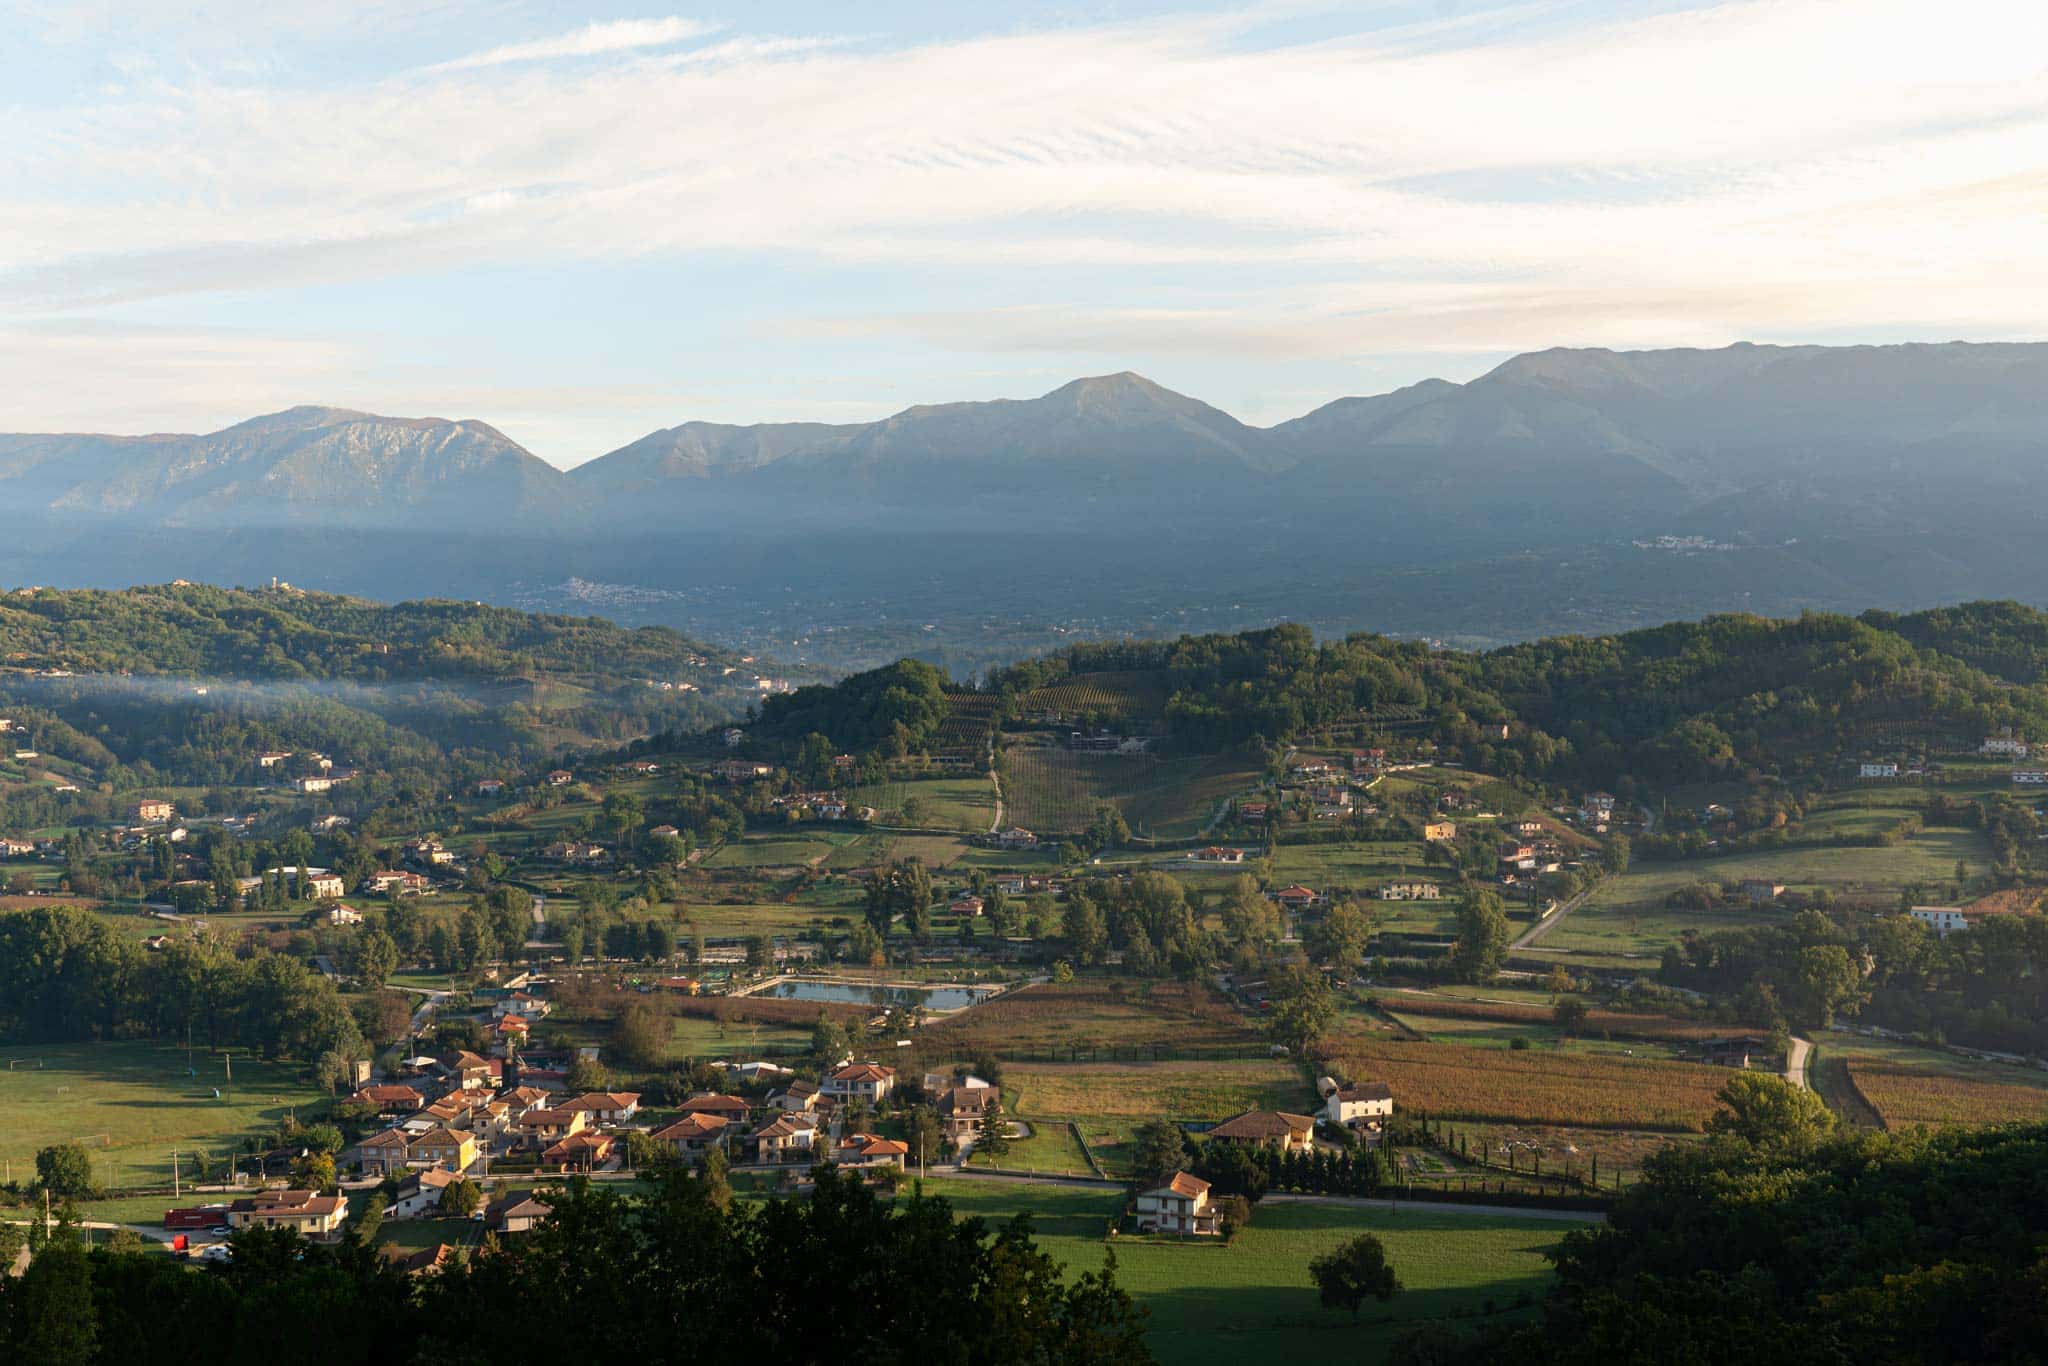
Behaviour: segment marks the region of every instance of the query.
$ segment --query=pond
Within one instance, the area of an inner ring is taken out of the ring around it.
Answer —
[[[877,1009],[919,1007],[932,1011],[953,1011],[977,1004],[993,993],[994,988],[948,986],[931,988],[798,979],[778,981],[758,994],[778,998],[840,1003],[874,1005]]]

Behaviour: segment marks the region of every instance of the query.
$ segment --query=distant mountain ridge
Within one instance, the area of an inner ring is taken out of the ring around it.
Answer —
[[[2032,487],[2048,447],[2048,343],[1760,347],[1629,352],[1556,349],[1517,356],[1467,384],[1431,379],[1384,395],[1342,398],[1265,429],[1129,372],[1075,380],[1037,398],[919,405],[872,423],[678,424],[563,472],[483,422],[389,417],[304,406],[200,436],[0,435],[0,502],[54,516],[173,527],[456,526],[510,530],[545,539],[690,523],[774,530],[811,522],[1051,506],[1073,527],[1134,502],[1163,517],[1302,518],[1347,522],[1378,536],[1417,538],[1426,527],[1485,537],[1667,529],[1681,515],[1713,532],[1777,534],[1808,519],[1871,524]]]

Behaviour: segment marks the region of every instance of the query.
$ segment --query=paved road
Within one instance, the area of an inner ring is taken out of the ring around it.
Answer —
[[[441,1000],[445,999],[450,993],[443,990],[424,990],[424,994],[427,998],[413,1015],[410,1024],[410,1032],[415,1035],[424,1033],[428,1022]]]
[[[1534,944],[1572,912],[1580,907],[1590,895],[1593,889],[1589,888],[1573,897],[1552,914],[1534,925],[1510,944],[1510,951],[1521,950]]]
[[[1790,1040],[1784,1076],[1787,1081],[1802,1089],[1810,1089],[1808,1061],[1812,1046],[1810,1041],[1793,1036]]]

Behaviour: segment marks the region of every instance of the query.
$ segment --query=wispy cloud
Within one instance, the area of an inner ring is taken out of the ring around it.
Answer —
[[[742,303],[635,299],[689,317],[677,334],[771,336],[833,352],[868,338],[968,364],[1020,353],[1144,365],[1152,357],[1239,355],[1249,366],[1392,353],[1483,354],[1559,343],[1692,344],[1922,323],[1932,335],[2007,335],[2039,325],[2048,165],[2048,8],[2005,0],[1949,0],[1935,24],[1921,0],[1736,0],[1643,10],[1509,2],[1505,19],[1373,28],[1288,41],[1212,13],[912,41],[827,33],[723,32],[689,18],[618,20],[424,67],[306,82],[140,74],[129,91],[58,109],[11,105],[0,165],[0,318],[180,308],[188,296],[255,296],[333,282],[427,279],[475,266],[660,265],[742,261]],[[786,412],[802,412],[820,361],[790,363]]]
[[[581,29],[553,37],[506,45],[431,66],[429,71],[450,72],[513,64],[605,55],[643,49],[670,46],[718,31],[721,25],[680,17],[590,23]]]

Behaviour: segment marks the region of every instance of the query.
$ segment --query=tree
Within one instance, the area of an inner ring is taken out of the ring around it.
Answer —
[[[355,975],[371,990],[380,989],[396,969],[399,957],[397,945],[389,935],[380,930],[367,930],[357,936],[353,958]]]
[[[1589,1007],[1582,998],[1567,995],[1559,998],[1554,1004],[1552,1010],[1554,1023],[1564,1036],[1572,1038],[1585,1023],[1589,1014]]]
[[[1096,965],[1102,961],[1108,942],[1106,923],[1100,909],[1086,893],[1077,890],[1070,893],[1064,920],[1065,934],[1077,957],[1085,965]]]
[[[1309,928],[1306,947],[1312,960],[1348,979],[1362,965],[1373,928],[1372,916],[1355,900],[1347,898],[1333,905],[1321,921]]]
[[[906,1143],[909,1149],[908,1159],[911,1164],[921,1168],[937,1156],[943,1137],[942,1127],[935,1112],[928,1106],[919,1105],[911,1107],[905,1118],[904,1129]]]
[[[35,1158],[38,1184],[56,1197],[89,1198],[97,1193],[91,1156],[83,1145],[74,1142],[46,1147],[38,1151]]]
[[[1467,895],[1458,911],[1458,934],[1450,953],[1451,966],[1460,979],[1472,982],[1489,982],[1505,964],[1512,931],[1499,897],[1492,892],[1480,891]]]
[[[335,1158],[330,1153],[308,1152],[296,1160],[293,1165],[293,1181],[298,1187],[323,1192],[333,1190],[336,1178]]]
[[[694,1175],[708,1204],[721,1212],[729,1211],[733,1196],[728,1173],[728,1162],[723,1149],[715,1146],[707,1149]]]
[[[1310,1275],[1318,1290],[1320,1302],[1326,1307],[1349,1309],[1354,1325],[1366,1299],[1388,1300],[1402,1288],[1394,1271],[1387,1263],[1383,1245],[1374,1234],[1362,1233],[1350,1239],[1331,1252],[1315,1258],[1309,1264]]]
[[[450,1217],[467,1218],[482,1206],[482,1193],[478,1183],[465,1178],[451,1183],[443,1191],[440,1203],[441,1212]]]
[[[1868,998],[1860,966],[1847,949],[1838,944],[1818,944],[1801,950],[1798,959],[1798,980],[1808,1022],[1822,1029],[1830,1025],[1838,1014],[1855,1014]]]
[[[847,1056],[848,1046],[846,1031],[821,1009],[815,1021],[810,1042],[810,1053],[821,1069],[835,1066]]]
[[[0,1324],[11,1329],[6,1341],[8,1359],[40,1366],[90,1366],[97,1361],[98,1317],[92,1288],[93,1274],[84,1248],[68,1237],[53,1240],[37,1254],[13,1292],[0,1305],[10,1310]]]
[[[1837,1120],[1818,1095],[1774,1075],[1744,1071],[1733,1075],[1716,1095],[1722,1107],[1706,1120],[1707,1132],[1734,1136],[1757,1148],[1797,1152],[1806,1151],[1834,1130]]]
[[[595,1059],[579,1057],[570,1067],[567,1082],[571,1092],[582,1093],[596,1091],[608,1091],[611,1084],[611,1076],[608,1068]]]
[[[1141,1188],[1153,1187],[1164,1183],[1188,1166],[1188,1151],[1183,1132],[1179,1125],[1165,1119],[1153,1119],[1140,1125],[1135,1134],[1133,1165],[1134,1176]]]
[[[999,1087],[991,1096],[980,1123],[978,1147],[990,1156],[999,1156],[1007,1152],[1009,1147],[1008,1121],[1004,1113]]]
[[[605,797],[601,808],[605,822],[616,839],[622,840],[640,827],[645,817],[644,803],[635,793],[616,790]]]
[[[1287,1048],[1293,1057],[1305,1059],[1312,1056],[1336,1010],[1336,1002],[1326,979],[1318,972],[1296,969],[1288,975],[1267,1025],[1268,1037]]]
[[[631,1000],[620,1012],[612,1028],[612,1043],[617,1055],[628,1064],[651,1071],[667,1062],[669,1046],[674,1037],[674,1023],[667,1014],[649,999]]]

